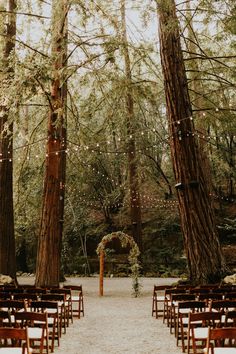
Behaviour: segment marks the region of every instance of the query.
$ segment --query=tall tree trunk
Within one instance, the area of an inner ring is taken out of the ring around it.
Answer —
[[[13,165],[12,161],[13,149],[13,125],[12,120],[9,119],[9,108],[4,103],[5,92],[4,86],[7,90],[7,86],[10,85],[14,77],[14,56],[15,46],[16,24],[16,17],[13,13],[16,8],[16,0],[7,0],[8,8],[6,9],[10,12],[6,15],[0,15],[6,17],[1,19],[1,26],[4,31],[3,23],[6,23],[6,29],[4,35],[0,40],[3,41],[1,46],[2,52],[0,53],[1,79],[1,91],[0,122],[0,273],[9,275],[14,279],[16,279],[16,268],[15,247],[14,224],[13,191]]]
[[[191,84],[193,92],[192,96],[193,100],[193,108],[197,109],[197,112],[195,114],[195,121],[196,129],[200,132],[201,136],[207,136],[207,131],[206,120],[202,118],[204,117],[203,114],[204,112],[198,110],[204,107],[203,88],[201,82],[201,72],[200,72],[197,60],[192,59],[190,66],[192,71],[190,73]],[[191,10],[190,2],[191,0],[186,1],[186,7],[187,13],[186,17],[187,21],[188,37],[188,46],[187,48],[190,53],[189,55],[190,59],[196,56],[195,52],[198,52],[199,49],[196,44],[196,39],[194,34],[193,21],[193,14]],[[210,164],[208,154],[208,145],[206,140],[199,138],[199,152],[201,155],[202,166],[205,171],[206,175],[206,182],[208,186],[210,193],[212,192],[212,178]]]
[[[63,229],[64,207],[66,154],[65,153],[66,145],[66,123],[65,119],[66,93],[66,84],[63,84],[62,69],[66,65],[67,21],[68,7],[67,0],[54,0],[52,3],[52,57],[54,62],[52,71],[51,100],[51,105],[48,120],[48,135],[46,161],[46,169],[44,183],[44,191],[42,213],[37,256],[36,281],[36,286],[58,286],[60,279],[60,269],[61,247]]]
[[[126,83],[126,97],[127,127],[128,153],[129,182],[130,190],[130,215],[131,219],[132,235],[138,246],[141,252],[142,250],[142,232],[141,211],[140,204],[139,181],[137,167],[136,149],[135,140],[135,121],[134,104],[133,97],[132,80],[130,60],[128,46],[126,27],[125,0],[121,0],[121,14],[122,22],[123,44],[123,49],[125,65]]]
[[[180,41],[180,34],[178,20],[176,14],[175,4],[173,0],[157,0],[159,17],[159,29],[161,60],[164,76],[167,110],[171,140],[171,148],[172,158],[179,204],[181,223],[185,245],[185,250],[188,262],[190,280],[195,283],[200,284],[211,282],[219,281],[225,268],[224,262],[215,223],[215,219],[210,200],[208,186],[199,151],[198,143],[194,134],[194,124],[192,118],[192,110],[188,90],[187,81]]]

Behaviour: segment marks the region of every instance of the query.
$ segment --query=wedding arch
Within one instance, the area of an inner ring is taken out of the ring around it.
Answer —
[[[133,282],[132,287],[133,285],[133,292],[135,297],[139,296],[140,286],[138,280],[140,267],[138,259],[140,252],[137,244],[134,240],[132,236],[126,234],[120,231],[116,231],[118,232],[113,232],[104,236],[98,246],[96,251],[100,258],[99,289],[99,295],[103,297],[103,285],[104,271],[105,253],[106,245],[110,242],[115,239],[119,239],[122,247],[125,248],[130,245],[130,249],[128,259],[130,264],[131,274]]]

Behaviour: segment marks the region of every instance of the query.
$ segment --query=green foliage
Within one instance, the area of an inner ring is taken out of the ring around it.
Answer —
[[[218,225],[219,233],[220,231],[221,240],[223,244],[236,244],[236,218],[234,219],[225,218],[223,221],[224,222],[220,225]]]
[[[62,248],[62,267],[65,273],[83,273],[97,270],[90,265],[90,257],[94,256],[96,248],[103,235],[120,229],[130,231],[127,156],[126,100],[127,80],[125,80],[120,31],[120,15],[116,2],[72,0],[69,16],[68,57],[67,67],[61,73],[68,81],[67,114],[67,167],[64,227],[64,236]],[[18,12],[31,13],[36,16],[18,16],[16,55],[11,55],[8,65],[16,70],[14,78],[2,82],[0,96],[9,111],[8,129],[10,123],[14,121],[14,186],[15,224],[18,264],[29,271],[34,271],[43,192],[42,180],[44,169],[47,128],[45,123],[50,109],[50,86],[52,74],[50,19],[51,7],[45,1],[18,1]],[[160,274],[171,274],[176,266],[184,270],[185,262],[182,258],[183,247],[177,209],[169,210],[166,198],[175,198],[174,191],[170,190],[175,185],[170,156],[170,138],[166,118],[164,91],[159,55],[156,45],[144,31],[154,19],[157,27],[155,2],[127,0],[128,17],[135,13],[136,27],[130,21],[128,33],[132,73],[132,92],[134,101],[137,159],[139,173],[144,242],[144,264],[152,263],[151,269]],[[235,200],[235,164],[236,148],[235,135],[236,127],[235,110],[235,63],[231,57],[235,55],[235,1],[208,1],[199,3],[193,3],[193,23],[195,47],[194,59],[190,62],[188,53],[184,53],[190,83],[193,79],[190,74],[195,60],[198,64],[198,71],[195,76],[197,82],[202,83],[195,92],[190,91],[194,109],[193,118],[199,140],[206,141],[210,159],[214,191]],[[233,240],[235,233],[235,222],[230,219],[220,225],[220,232]],[[184,37],[186,26],[184,4],[178,6]],[[5,63],[1,63],[1,78],[5,71]],[[0,21],[0,32],[4,32],[4,21]],[[163,6],[167,6],[169,2],[161,1]],[[204,130],[204,134],[199,132],[199,127]]]

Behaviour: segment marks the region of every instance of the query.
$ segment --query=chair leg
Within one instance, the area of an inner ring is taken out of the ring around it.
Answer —
[[[190,340],[191,334],[191,330],[188,326],[187,337],[187,354],[190,354]],[[194,347],[193,343],[192,345],[192,349]],[[193,350],[194,352],[194,349]]]
[[[157,303],[156,298],[157,297],[153,296],[152,307],[152,317],[155,313],[156,315],[156,319],[157,317]]]
[[[81,311],[84,318],[84,300],[82,295],[81,300]]]

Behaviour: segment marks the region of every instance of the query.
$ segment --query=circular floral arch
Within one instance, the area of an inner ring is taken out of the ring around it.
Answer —
[[[137,244],[134,240],[132,236],[126,234],[120,231],[114,232],[106,235],[102,239],[98,246],[96,251],[100,258],[100,296],[103,296],[103,288],[104,266],[105,250],[107,243],[115,239],[119,239],[123,248],[126,248],[129,244],[130,248],[128,259],[130,264],[131,274],[133,280],[133,284],[132,284],[135,298],[139,295],[140,285],[138,281],[140,265],[138,259],[140,252]]]

